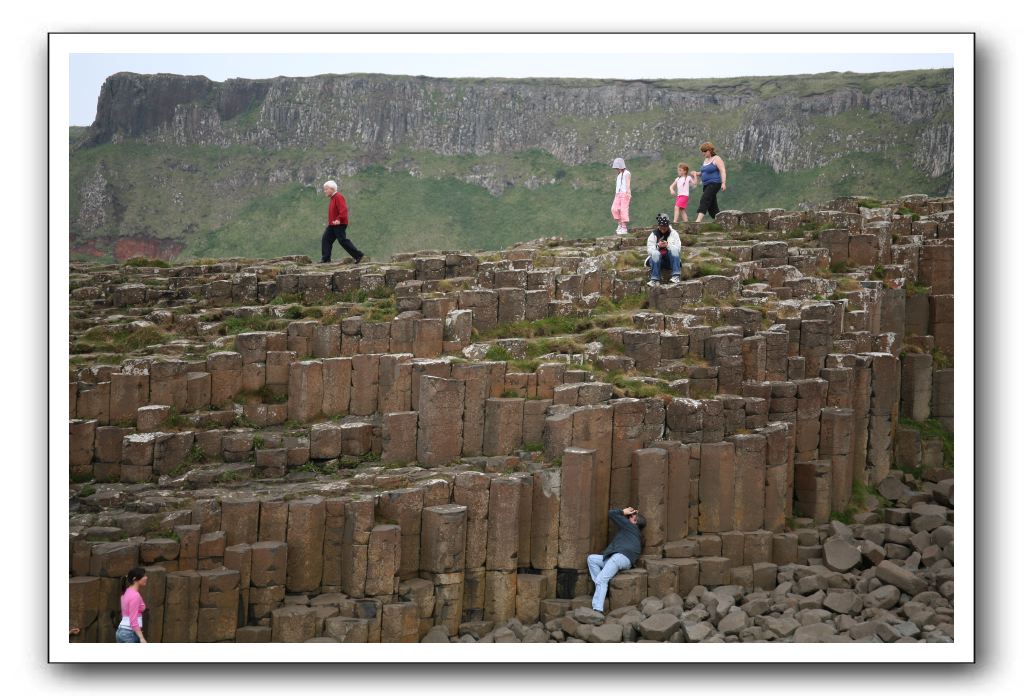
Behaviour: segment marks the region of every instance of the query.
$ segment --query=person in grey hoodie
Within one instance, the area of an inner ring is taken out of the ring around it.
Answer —
[[[619,510],[614,508],[608,512],[609,520],[617,526],[618,530],[611,542],[602,553],[589,555],[586,560],[595,588],[591,605],[594,610],[603,613],[604,602],[610,580],[620,571],[629,569],[638,559],[642,550],[642,531],[646,523],[645,519],[635,508],[630,507]]]

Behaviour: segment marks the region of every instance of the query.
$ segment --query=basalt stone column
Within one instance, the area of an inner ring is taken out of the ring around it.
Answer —
[[[472,319],[473,315],[471,310],[456,309],[449,312],[444,318],[443,338],[444,344],[444,352],[454,352],[462,349],[471,343]]]
[[[754,336],[749,336],[742,339],[741,347],[742,364],[743,368],[742,380],[763,381],[767,379],[767,342],[763,335],[759,334]]]
[[[530,568],[531,544],[532,506],[532,490],[533,486],[532,475],[526,472],[517,472],[510,474],[509,478],[517,482],[519,489],[518,497],[519,501],[518,510],[518,537],[517,568]]]
[[[73,416],[82,419],[95,419],[102,427],[110,423],[110,397],[111,385],[110,380],[93,384],[79,381],[74,384],[72,391],[76,391],[76,396],[74,397],[75,405]]]
[[[444,330],[444,323],[442,319],[435,318],[413,319],[413,344],[412,351],[416,358],[438,358],[443,352]]]
[[[820,368],[824,367],[826,355],[831,351],[833,343],[831,319],[809,320],[804,318],[800,325],[799,355],[805,358],[804,375],[808,378],[819,376]]]
[[[854,481],[867,482],[867,449],[869,433],[871,388],[871,359],[865,355],[847,355],[843,356],[835,356],[835,366],[850,367],[853,371],[851,390],[851,407],[854,412],[854,427],[852,445],[852,468]]]
[[[278,541],[283,542],[286,538],[288,513],[288,502],[281,500],[262,500],[260,504],[258,541]]]
[[[379,362],[378,385],[378,409],[380,413],[405,412],[411,410],[412,354],[381,355]]]
[[[564,383],[565,375],[567,368],[564,363],[544,363],[537,367],[535,374],[537,375],[537,397],[540,399],[553,399],[555,387]]]
[[[377,410],[377,400],[379,389],[379,370],[380,354],[360,354],[352,357],[352,385],[351,400],[349,410],[354,415],[373,415]]]
[[[321,411],[324,416],[348,416],[351,396],[352,359],[345,357],[333,357],[322,360],[322,404]]]
[[[673,398],[666,408],[665,423],[668,433],[665,437],[685,443],[700,443],[703,439],[704,417],[704,404],[700,400],[685,398]]]
[[[95,447],[95,439],[97,420],[78,420],[69,420],[69,463],[72,474],[84,474],[91,479],[92,473],[92,463]]]
[[[465,394],[465,383],[459,380],[422,376],[420,384],[420,403],[418,425],[417,450],[419,463],[428,467],[446,464],[460,457],[462,452],[462,423]]]
[[[211,354],[207,359],[207,365],[206,369],[211,378],[211,395],[210,400],[212,405],[223,408],[230,406],[233,402],[234,397],[242,388],[242,370],[243,366],[241,355],[235,352],[224,351]]]
[[[423,575],[434,585],[434,597],[433,624],[446,626],[450,635],[456,635],[461,620],[464,579],[467,516],[465,506],[454,504],[426,507],[422,510],[421,567]]]
[[[487,558],[488,522],[490,495],[490,478],[479,472],[461,472],[455,476],[452,496],[453,502],[466,508],[466,523],[464,535],[464,557],[463,568],[470,571],[485,568]]]
[[[390,596],[397,590],[398,575],[401,559],[401,530],[398,525],[375,525],[370,534],[365,591],[368,596]]]
[[[324,504],[324,521],[323,557],[321,584],[323,592],[340,591],[342,571],[342,561],[346,515],[345,513],[347,498],[327,498]]]
[[[732,442],[705,443],[700,446],[699,513],[699,533],[728,531],[732,529],[734,510],[735,449]]]
[[[407,412],[387,413],[382,416],[382,436],[383,440],[381,458],[382,462],[410,463],[416,461],[417,451],[417,434],[418,412],[412,411]]]
[[[486,582],[485,589],[484,618],[489,621],[504,621],[514,615],[515,609],[517,556],[519,547],[519,513],[521,486],[518,480],[510,478],[496,478],[491,481],[491,491],[487,524]]]
[[[560,409],[555,405],[551,410],[559,409],[547,417],[545,421],[543,441],[545,457],[553,459],[560,457],[566,448],[572,445],[572,424],[574,416],[574,409]]]
[[[238,544],[225,548],[224,561],[225,567],[238,573],[238,600],[236,608],[236,628],[247,624],[251,578],[251,570],[252,552],[250,544]]]
[[[523,321],[525,317],[525,305],[526,297],[524,289],[518,288],[503,287],[498,289],[498,324],[511,323]]]
[[[309,431],[309,455],[311,459],[320,460],[336,458],[340,455],[342,447],[342,425],[330,422],[313,424]]]
[[[829,520],[831,512],[831,462],[823,460],[804,462],[797,462],[795,466],[795,490],[794,511],[797,515],[811,517],[816,524],[824,524]]]
[[[596,464],[596,450],[570,447],[565,449],[562,455],[561,480],[561,501],[559,513],[558,568],[586,570],[586,558],[592,548],[593,481]],[[600,513],[606,519],[606,510]]]
[[[886,333],[890,332],[896,336],[892,349],[894,353],[900,353],[905,336],[906,318],[906,293],[904,288],[895,288],[881,287],[879,291],[881,303],[881,332]]]
[[[919,422],[926,420],[930,417],[931,396],[933,379],[932,374],[933,357],[926,353],[919,354],[907,353],[902,357],[901,382],[901,405],[900,412],[903,416]]]
[[[336,324],[328,325],[316,324],[310,339],[310,347],[311,353],[314,358],[334,358],[340,356],[341,333],[341,327]]]
[[[342,549],[341,582],[342,592],[352,597],[360,598],[366,596],[366,585],[369,543],[372,530],[375,524],[375,505],[372,497],[345,501],[345,523]]]
[[[359,353],[360,349],[361,335],[363,320],[361,316],[344,318],[341,323],[341,356],[350,357]],[[293,347],[289,337],[289,348]]]
[[[931,409],[933,417],[937,418],[948,430],[953,430],[954,422],[954,369],[933,370]]]
[[[288,387],[288,419],[301,423],[316,419],[320,415],[323,402],[323,386],[322,363],[318,361],[302,361],[291,364]]]
[[[629,398],[613,401],[613,415],[611,473],[609,496],[609,505],[613,508],[623,508],[632,505],[632,456],[635,451],[642,448],[648,439],[647,432],[644,427],[645,405],[641,400]]]
[[[923,285],[930,287],[933,295],[953,294],[954,290],[954,245],[942,243],[940,244],[926,244],[921,248],[918,269],[919,282]]]
[[[324,499],[317,496],[304,499],[290,501],[289,506],[287,537],[288,548],[287,589],[291,592],[311,592],[319,588],[323,570],[323,548],[325,513]]]
[[[844,510],[848,507],[852,492],[853,471],[850,454],[854,424],[854,412],[850,409],[824,408],[821,413],[820,457],[831,459],[832,487],[832,509],[838,511]]]
[[[171,406],[181,411],[185,409],[187,393],[186,384],[189,363],[181,360],[155,360],[150,367],[150,403]]]
[[[528,399],[523,405],[522,440],[523,446],[542,444],[547,411],[552,402],[548,399]]]
[[[312,320],[304,320],[290,322],[287,328],[287,349],[294,352],[301,357],[308,357],[312,355],[312,340],[316,327],[319,326],[319,322]]]
[[[741,531],[752,531],[764,527],[764,509],[766,480],[767,442],[765,436],[758,434],[732,436],[735,451],[734,470],[734,486],[733,529]]]
[[[314,608],[302,605],[291,605],[273,610],[271,616],[271,643],[305,643],[315,638],[318,618]]]
[[[260,504],[257,499],[248,497],[240,498],[221,498],[221,530],[225,532],[226,536],[225,542],[228,547],[238,544],[252,544],[258,542],[259,515]]]
[[[289,380],[290,370],[290,366],[297,358],[297,354],[293,351],[272,351],[268,350],[266,361],[266,384],[273,389],[276,388],[282,393],[286,393]]]
[[[934,337],[935,348],[949,355],[954,354],[954,296],[950,294],[938,294],[937,293],[930,296],[930,332]]]
[[[524,399],[520,398],[488,398],[486,402],[483,445],[483,455],[488,456],[498,456],[510,454],[522,445],[522,430]]]
[[[844,367],[825,367],[820,372],[820,377],[828,382],[826,402],[826,406],[841,408],[852,408],[854,372],[852,368]]]
[[[121,481],[127,483],[137,483],[151,480],[153,476],[153,454],[155,441],[162,433],[127,434],[122,441],[122,460],[120,470]]]
[[[554,570],[558,565],[561,494],[561,469],[550,468],[534,472],[532,476],[532,508],[530,532],[530,565],[534,568],[542,570]]]
[[[653,371],[657,366],[660,360],[660,332],[655,331],[627,331],[623,333],[625,353],[635,361],[636,369],[643,372]]]
[[[201,580],[200,584],[199,607],[197,621],[197,642],[216,642],[233,640],[235,636],[239,598],[239,574],[238,570],[222,569],[199,571]]]
[[[645,448],[634,451],[632,455],[632,487],[635,507],[640,510],[646,519],[646,526],[643,533],[643,555],[650,554],[660,556],[665,539],[665,532],[667,508],[666,494],[668,479],[667,452],[658,448]]]
[[[459,309],[471,309],[473,313],[473,328],[480,332],[486,331],[495,328],[498,322],[498,294],[495,290],[480,289],[476,290],[465,290],[458,293],[458,303]]]
[[[592,449],[596,452],[592,476],[591,530],[591,546],[600,548],[607,543],[608,529],[607,511],[609,507],[612,450],[613,410],[612,405],[582,407],[573,414],[573,448]]]
[[[197,638],[202,578],[198,572],[191,571],[168,572],[166,578],[162,643],[182,642],[196,642]]]
[[[418,606],[412,602],[397,602],[383,605],[381,643],[416,643],[419,639],[419,623]]]
[[[77,627],[81,630],[78,635],[69,637],[70,642],[97,642],[100,616],[99,609],[101,586],[101,582],[99,578],[87,576],[69,578],[69,624],[73,627]]]
[[[111,422],[129,421],[134,422],[138,408],[148,404],[149,398],[149,376],[148,372],[134,374],[120,373],[112,373],[110,377],[109,398],[109,418]]]
[[[377,498],[377,518],[399,525],[400,531],[400,550],[398,574],[402,579],[414,578],[420,566],[420,557],[421,521],[423,508],[424,492],[422,488],[405,488],[381,492]]]
[[[691,514],[695,515],[696,504],[698,504],[698,490],[693,490],[694,486],[698,486],[698,470],[698,460],[691,460],[689,446],[675,441],[667,440],[652,440],[647,444],[647,448],[658,448],[666,451],[665,524],[665,543],[685,539],[689,534]]]
[[[420,394],[422,383],[422,377],[427,376],[438,377],[447,379],[452,377],[452,364],[446,360],[413,359],[412,364],[412,384],[410,410],[419,410]]]
[[[796,423],[797,453],[797,458],[804,462],[818,458],[818,450],[820,430],[820,412],[825,403],[828,383],[824,380],[818,379],[795,380],[797,415]]]
[[[898,419],[898,406],[900,390],[900,380],[899,361],[894,355],[883,353],[870,353],[870,412],[867,449],[867,467],[868,481],[874,486],[889,475],[891,464],[891,455],[894,438],[894,429]]]
[[[765,343],[765,381],[780,381],[786,379],[789,338],[789,332],[780,327],[777,330],[773,329],[769,331],[759,332]]]
[[[764,529],[779,531],[784,528],[785,518],[791,513],[792,497],[792,477],[790,473],[793,469],[794,463],[790,455],[789,439],[795,439],[790,437],[790,425],[786,423],[771,423],[759,432],[765,439],[765,448]]]
[[[491,480],[487,523],[486,566],[488,571],[515,571],[518,566],[519,536],[519,516],[522,487],[518,479],[509,477],[500,477]]]
[[[288,560],[288,546],[286,542],[280,541],[261,541],[251,545],[251,558],[250,581],[251,586],[255,588],[280,587],[282,595],[287,578]]]
[[[450,367],[450,374],[453,379],[464,381],[464,410],[462,456],[478,456],[483,453],[485,414],[486,401],[489,395],[490,367],[486,365],[467,363],[456,363]]]
[[[198,549],[202,532],[200,525],[176,525],[173,530],[179,540],[179,545],[178,564],[179,570],[195,570],[197,567]]]

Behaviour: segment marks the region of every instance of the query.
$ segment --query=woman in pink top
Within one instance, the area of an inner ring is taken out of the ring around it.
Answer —
[[[142,613],[146,607],[139,590],[147,584],[147,576],[144,568],[135,567],[121,580],[122,584],[121,606],[122,618],[115,634],[116,642],[123,643],[147,643],[142,631]]]

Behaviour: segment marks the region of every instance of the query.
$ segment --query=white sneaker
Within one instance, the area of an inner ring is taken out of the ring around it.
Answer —
[[[649,280],[651,281],[648,281],[647,285],[651,287],[655,287],[659,285],[659,282],[654,280]]]
[[[615,234],[620,235],[627,235],[628,233],[627,228],[620,226],[616,229],[616,230]]]
[[[670,280],[671,284],[676,284],[680,283],[681,279],[679,275],[673,275]]]

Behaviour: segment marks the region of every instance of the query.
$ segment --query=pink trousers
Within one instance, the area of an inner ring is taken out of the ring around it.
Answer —
[[[611,212],[613,219],[621,223],[627,223],[629,220],[629,206],[631,198],[631,194],[627,193],[617,193],[612,204]]]

